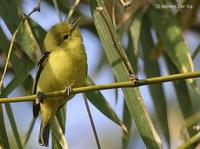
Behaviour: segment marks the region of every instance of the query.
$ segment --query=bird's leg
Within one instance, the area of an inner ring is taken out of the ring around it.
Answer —
[[[40,91],[37,92],[37,97],[35,102],[38,106],[40,103],[43,103],[43,99],[46,97],[45,93],[44,93]]]
[[[72,93],[72,87],[74,84],[74,82],[70,84],[65,88],[65,95],[68,96]]]
[[[134,74],[129,74],[129,78],[133,85],[135,85],[135,84],[138,79],[138,77]]]

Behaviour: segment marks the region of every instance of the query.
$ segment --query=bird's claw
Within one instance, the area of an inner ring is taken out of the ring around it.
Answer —
[[[43,103],[43,99],[46,97],[45,93],[44,93],[40,91],[37,92],[37,97],[35,102],[37,105],[41,103]]]
[[[65,88],[65,93],[68,97],[72,92],[72,87],[74,83],[71,83],[70,85]]]
[[[133,85],[135,85],[135,84],[138,79],[137,75],[136,77],[135,74],[131,74],[130,73],[129,78]]]

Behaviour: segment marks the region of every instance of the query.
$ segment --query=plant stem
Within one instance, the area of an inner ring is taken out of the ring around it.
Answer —
[[[100,14],[105,22],[108,28],[110,35],[112,39],[113,45],[115,48],[123,63],[129,74],[130,75],[135,73],[133,71],[131,65],[126,55],[127,54],[123,54],[125,53],[121,51],[119,45],[120,43],[117,41],[116,40],[114,36],[112,31],[112,27],[110,23],[109,22],[109,21],[106,17],[104,13],[105,13],[103,7],[97,7],[96,9]]]
[[[68,14],[68,16],[66,20],[66,22],[68,22],[69,23],[72,16],[76,8],[79,4],[80,2],[80,0],[75,0],[74,5],[72,5],[70,10]]]
[[[13,34],[11,41],[10,47],[9,48],[7,57],[4,68],[2,76],[0,82],[0,95],[1,93],[2,87],[4,78],[6,74],[10,58],[11,54],[14,44],[14,42],[19,31],[21,27],[25,21],[25,20],[29,18],[32,13],[33,15],[33,13],[38,11],[39,12],[40,12],[40,8],[41,0],[39,0],[39,1],[36,7],[34,8],[33,9],[29,14],[21,19],[19,24],[17,28]]]
[[[53,3],[57,14],[60,22],[61,24],[63,22],[60,10],[59,11],[59,7],[57,1],[58,0],[53,0]]]
[[[198,132],[198,133],[184,143],[177,147],[179,148],[176,149],[186,149],[191,147],[192,145],[200,140],[200,132]]]
[[[92,117],[92,116],[89,106],[86,96],[85,95],[83,96],[85,105],[89,118],[92,128],[95,138],[98,149],[101,149],[100,141],[99,140],[96,129],[93,118]]]
[[[132,88],[141,86],[145,85],[149,85],[159,83],[167,82],[171,81],[175,81],[194,78],[200,77],[200,71],[197,72],[193,72],[176,74],[166,76],[156,77],[145,79],[137,80],[134,85],[133,83],[129,81],[121,82],[106,84],[91,86],[81,87],[72,89],[72,94],[76,94],[86,92],[93,91],[110,89],[119,88]],[[18,97],[4,98],[0,98],[0,103],[17,102],[34,101],[36,97],[35,93],[34,95]],[[46,93],[46,99],[54,97],[63,96],[65,96],[65,90],[59,90],[61,91],[57,91]]]

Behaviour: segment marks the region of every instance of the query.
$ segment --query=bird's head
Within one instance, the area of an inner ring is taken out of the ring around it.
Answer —
[[[79,19],[77,19],[73,24],[67,23],[60,23],[53,26],[51,28],[47,33],[44,40],[44,50],[48,52],[50,52],[59,48],[60,47],[65,47],[78,44],[82,42],[81,34],[78,28],[77,29],[77,25],[79,21]]]

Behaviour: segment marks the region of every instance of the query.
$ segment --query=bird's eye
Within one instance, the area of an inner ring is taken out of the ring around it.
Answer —
[[[65,33],[67,34],[64,34],[64,39],[68,39],[69,35],[70,34]]]

